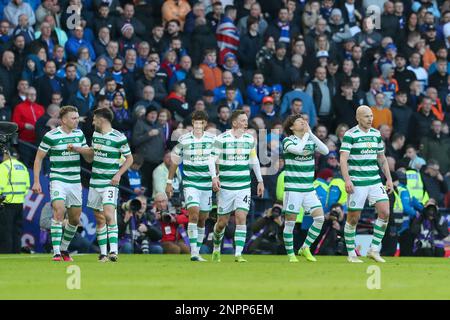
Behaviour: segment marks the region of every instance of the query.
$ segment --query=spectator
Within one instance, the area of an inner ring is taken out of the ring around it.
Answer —
[[[329,83],[326,78],[326,69],[320,66],[316,68],[315,75],[314,79],[309,83],[306,89],[306,93],[313,98],[314,104],[316,107],[318,118],[318,122],[324,124],[328,127],[331,126],[333,113],[332,106],[332,88],[330,88]]]
[[[91,82],[88,77],[84,77],[79,80],[78,90],[75,95],[70,98],[68,104],[77,107],[80,117],[80,121],[83,122],[86,116],[90,110],[92,110],[95,104],[95,98],[91,91]]]
[[[149,85],[153,87],[155,92],[155,100],[160,103],[164,100],[167,94],[166,90],[161,81],[156,76],[156,72],[158,68],[158,63],[155,61],[151,61],[143,67],[143,76],[136,83],[137,90],[136,91],[136,95],[138,98],[142,98],[142,93],[144,87]]]
[[[36,103],[36,89],[33,87],[28,87],[26,95],[26,100],[15,107],[13,112],[12,119],[18,126],[18,138],[24,142],[19,142],[19,153],[23,163],[28,167],[32,167],[36,150],[30,145],[35,145],[36,141],[36,132],[35,134],[36,123],[39,118],[44,115],[45,111],[43,106]]]
[[[404,91],[400,91],[395,95],[395,100],[392,105],[391,109],[393,121],[393,126],[396,132],[401,133],[406,136],[409,132],[409,127],[410,119],[412,115],[412,109],[407,103],[407,95]]]
[[[182,226],[188,223],[187,211],[184,213],[179,213],[169,208],[167,195],[164,193],[157,193],[154,198],[154,208],[155,214],[159,219],[163,235],[161,240],[161,244],[163,248],[163,252],[167,254],[186,254],[191,251],[184,241],[181,235],[179,226]]]
[[[399,89],[398,83],[396,79],[394,77],[394,73],[395,71],[393,65],[389,63],[386,63],[381,66],[381,71],[382,73],[380,78],[381,82],[381,89],[384,94],[385,94],[386,98],[390,100],[391,104],[394,99],[396,94]]]
[[[225,55],[230,52],[236,55],[238,50],[240,41],[239,32],[237,28],[234,23],[235,23],[237,11],[236,7],[233,5],[227,5],[225,8],[224,16],[217,27],[216,32],[217,45],[219,49],[219,64],[223,65],[225,62]]]
[[[308,114],[309,118],[309,123],[312,128],[316,125],[316,108],[313,101],[312,97],[305,92],[305,86],[304,81],[300,80],[295,82],[294,82],[292,86],[293,90],[286,93],[283,97],[280,112],[281,116],[282,115],[286,114],[290,105],[291,105],[292,101],[297,98],[302,100],[303,104],[302,109],[304,113]]]
[[[19,24],[19,18],[22,14],[26,15],[29,19],[29,23],[32,27],[36,22],[35,14],[33,8],[27,3],[22,0],[12,0],[4,9],[4,15],[5,19],[9,21],[14,28]]]
[[[386,156],[388,156],[394,159],[395,159],[396,163],[397,163],[401,160],[403,153],[403,148],[406,140],[404,135],[400,133],[397,132],[392,135],[391,143],[388,143],[385,147],[385,152]],[[391,170],[394,171],[396,170]]]
[[[420,146],[421,154],[425,160],[435,159],[439,164],[440,169],[445,173],[450,172],[450,138],[442,134],[442,123],[439,119],[434,119],[431,124],[431,129],[428,135],[421,138]]]
[[[215,90],[213,89],[222,85],[222,73],[221,69],[217,65],[217,55],[215,49],[206,49],[205,51],[203,63],[200,64],[200,68],[203,70],[204,76],[203,80],[204,82],[204,88],[207,90]]]
[[[78,55],[80,47],[86,47],[89,51],[89,55],[91,60],[95,60],[96,56],[95,52],[91,44],[83,38],[84,33],[84,29],[80,26],[76,26],[71,36],[68,40],[65,45],[65,49],[67,54],[69,58],[76,58]]]
[[[35,40],[35,36],[34,31],[30,24],[29,23],[28,16],[24,14],[20,14],[19,17],[18,21],[18,25],[16,27],[13,32],[13,36],[16,37],[20,35],[24,37],[25,43],[27,45],[31,43],[31,42]]]
[[[182,31],[184,28],[185,23],[186,17],[191,10],[191,6],[187,0],[166,0],[162,7],[162,15],[164,27],[170,20],[177,20],[180,24]]]
[[[392,130],[393,122],[392,117],[392,113],[390,109],[385,107],[384,106],[385,101],[385,97],[384,93],[380,92],[376,94],[375,99],[375,105],[371,107],[371,108],[373,115],[373,121],[372,125],[374,128],[378,128],[382,125],[385,124],[389,126]]]
[[[14,89],[16,85],[16,73],[13,68],[15,60],[13,52],[9,50],[4,50],[2,57],[2,63],[0,66],[0,86],[5,97],[7,101],[10,101],[14,93]]]
[[[416,148],[412,145],[407,145],[405,149],[405,153],[404,158],[401,162],[405,162],[407,163],[403,166],[406,168],[410,168],[414,170],[419,170],[423,167],[422,166],[426,165],[426,161],[422,158],[418,156]]]
[[[266,128],[270,128],[272,127],[274,123],[279,123],[281,120],[278,116],[275,110],[274,105],[274,101],[273,97],[269,96],[263,97],[261,111],[258,115],[264,120],[265,126]]]
[[[287,119],[290,115],[297,115],[302,113],[303,111],[303,101],[299,98],[294,98],[291,103],[289,113],[285,113],[284,117],[283,115],[283,120]]]
[[[126,3],[123,7],[123,12],[121,16],[116,19],[116,37],[120,36],[119,32],[125,24],[131,24],[135,33],[138,37],[144,37],[146,32],[146,29],[144,24],[134,16],[135,14],[135,8],[133,4],[134,3]]]
[[[226,105],[220,105],[217,110],[217,112],[218,116],[216,121],[215,122],[217,128],[220,132],[224,132],[227,130],[231,129],[231,125],[230,120],[231,116],[231,112],[230,108]]]
[[[428,194],[430,199],[435,199],[438,206],[444,206],[444,194],[446,194],[448,190],[447,185],[442,174],[441,175],[439,163],[433,159],[428,159],[426,166],[422,167],[420,172],[423,183],[424,189]]]
[[[262,217],[258,218],[251,226],[252,234],[253,232],[252,240],[249,245],[248,252],[252,254],[285,254],[285,251],[283,239],[283,221],[281,213],[282,206],[278,204],[274,204],[273,207],[267,210]]]
[[[125,98],[122,92],[118,90],[113,95],[113,97],[111,109],[114,114],[114,118],[112,123],[112,127],[117,130],[125,134],[129,140],[131,137],[132,127],[133,123],[128,109],[125,108]]]
[[[27,80],[29,84],[30,83],[35,83],[37,79],[43,75],[44,74],[43,69],[38,57],[36,55],[30,54],[25,59],[25,64],[24,69],[22,73],[21,78]]]
[[[191,110],[188,103],[186,101],[186,94],[187,90],[186,83],[184,81],[175,83],[173,87],[173,91],[166,97],[164,104],[166,108],[174,114],[174,118],[178,121],[180,121],[191,113]]]
[[[236,98],[241,105],[244,103],[243,98],[241,90],[234,84],[234,77],[232,72],[227,70],[225,70],[222,74],[222,85],[218,87],[217,87],[213,90],[214,96],[214,103],[217,103],[222,100],[226,98],[226,88],[231,86],[236,87]]]
[[[169,171],[170,165],[172,164],[171,151],[166,151],[163,158],[163,162],[153,171],[153,192],[152,197],[155,198],[158,193],[165,193],[165,189],[167,182]],[[174,178],[174,188],[180,184],[181,180],[181,175],[178,169]]]
[[[278,42],[276,45],[275,55],[273,57],[267,64],[265,72],[265,78],[269,79],[269,84],[271,85],[279,83],[285,87],[290,87],[291,85],[289,76],[289,72],[291,67],[290,61],[286,58],[287,48],[286,44],[282,42]]]
[[[130,210],[123,210],[118,216],[119,244],[119,252],[122,253],[162,254],[163,250],[159,242],[162,237],[162,233],[153,214],[147,210],[147,198],[143,196],[140,196],[136,199],[141,202],[141,207],[137,212],[133,212]]]
[[[445,256],[444,243],[443,239],[449,235],[448,227],[448,222],[446,217],[441,215],[439,212],[436,201],[434,199],[430,199],[423,211],[412,223],[411,228],[411,233],[415,236],[413,252],[415,256],[441,257]]]
[[[54,92],[62,92],[61,84],[60,80],[56,76],[56,64],[50,60],[45,63],[44,72],[45,74],[36,80],[36,88],[38,95],[37,101],[46,108],[51,102],[51,97]]]
[[[421,86],[420,92],[424,92],[428,84],[428,76],[427,72],[424,68],[420,66],[421,61],[421,57],[419,53],[415,52],[413,53],[412,53],[409,59],[410,65],[406,68],[409,70],[415,73],[416,79],[420,82]]]
[[[447,71],[448,64],[446,60],[441,59],[436,61],[436,67],[437,71],[430,75],[429,80],[429,86],[437,89],[437,91],[443,91],[447,89],[448,87],[448,80],[447,82],[448,74],[448,69]]]
[[[6,105],[6,100],[3,94],[0,94],[0,121],[10,121],[11,119],[11,109],[10,107]]]
[[[369,91],[366,94],[366,100],[369,106],[374,106],[376,103],[376,95],[381,92],[382,92],[382,83],[380,79],[378,78],[372,78]],[[389,107],[390,105],[390,99],[386,96],[384,94],[384,101],[383,106],[385,107]]]
[[[401,91],[407,91],[409,90],[409,86],[411,82],[417,79],[416,74],[412,71],[406,68],[406,59],[404,54],[400,53],[398,53],[395,58],[395,64],[396,68],[395,69],[394,78],[397,80],[399,89]]]
[[[237,95],[238,89],[232,85],[229,86],[225,88],[225,95],[224,99],[220,100],[217,104],[222,105],[226,104],[229,107],[231,111],[233,111],[239,108],[241,108],[242,105],[240,103]]]
[[[373,19],[371,17],[367,17],[363,19],[362,24],[362,31],[356,34],[355,37],[356,42],[360,45],[364,52],[365,51],[380,46],[382,38],[381,34],[376,31],[375,32],[375,27],[373,23],[369,22],[369,19]]]
[[[268,24],[266,20],[265,20],[261,10],[261,5],[257,2],[251,3],[249,15],[242,17],[239,21],[237,26],[241,35],[245,35],[249,31],[251,24],[249,24],[250,19],[251,20],[256,21],[257,26],[256,30],[258,34],[263,35],[267,29],[268,28]]]
[[[334,106],[338,106],[335,109],[335,123],[343,123],[353,128],[356,124],[356,109],[360,106],[355,102],[353,90],[352,83],[348,81],[341,82],[341,94],[336,95],[333,100]]]
[[[132,137],[132,145],[144,159],[144,163],[141,170],[144,185],[147,189],[147,195],[152,196],[152,190],[153,180],[152,176],[154,169],[163,161],[164,145],[164,140],[159,123],[157,121],[157,117],[158,115],[156,107],[150,105],[146,110],[145,119],[139,119],[135,124]]]
[[[266,32],[266,36],[269,36],[273,38],[275,42],[281,42],[290,43],[290,39],[295,37],[299,32],[299,28],[289,21],[289,12],[287,8],[280,8],[278,12],[277,18],[271,23],[269,25]]]
[[[331,206],[329,213],[325,215],[325,221],[320,234],[318,237],[319,241],[315,250],[315,254],[324,255],[341,255],[345,254],[345,244],[343,240],[344,218],[344,211],[342,205],[338,203],[336,203]]]
[[[36,122],[35,128],[36,138],[36,144],[39,145],[42,139],[47,132],[54,129],[60,125],[59,113],[60,109],[58,105],[51,104],[46,108],[46,113],[39,118]]]

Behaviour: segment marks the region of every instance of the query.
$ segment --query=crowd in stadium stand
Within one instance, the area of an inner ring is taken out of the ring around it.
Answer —
[[[445,216],[437,212],[433,221],[425,208],[450,207],[450,171],[450,1],[436,0],[362,0],[222,0],[137,0],[133,1],[115,0],[0,0],[0,121],[15,121],[19,127],[17,150],[22,163],[32,168],[36,149],[44,134],[59,125],[58,112],[60,107],[68,104],[78,107],[81,127],[89,144],[93,133],[92,119],[95,108],[110,108],[114,113],[113,127],[127,135],[136,162],[122,180],[122,201],[137,197],[146,205],[136,214],[119,211],[119,231],[122,252],[167,253],[184,253],[190,250],[183,240],[183,229],[177,226],[187,223],[187,212],[181,208],[182,174],[174,182],[175,195],[169,202],[164,192],[171,159],[170,152],[183,130],[192,130],[191,115],[194,110],[205,110],[209,116],[208,131],[223,132],[231,128],[230,117],[234,110],[243,109],[249,117],[249,130],[257,138],[259,157],[272,160],[262,162],[266,192],[262,199],[254,199],[248,227],[250,231],[245,251],[255,253],[283,253],[280,204],[283,194],[279,184],[283,163],[279,145],[283,138],[282,123],[291,114],[304,114],[315,133],[331,150],[327,156],[316,156],[317,191],[327,212],[327,221],[319,238],[323,241],[312,249],[324,254],[339,254],[346,250],[341,238],[346,197],[340,181],[339,150],[345,131],[356,125],[355,111],[362,103],[371,107],[374,117],[373,127],[380,130],[391,170],[399,188],[391,200],[392,213],[397,196],[403,203],[399,215],[393,214],[383,247],[386,254],[395,254],[397,241],[406,248],[405,254],[443,255],[443,239],[448,233]],[[232,251],[233,221],[226,229],[223,252]],[[211,252],[211,238],[206,237],[201,253]],[[298,227],[294,246],[299,246],[304,228]],[[407,200],[401,195],[404,189],[410,192]],[[165,218],[172,209],[179,213]],[[427,238],[427,230],[432,230],[432,239]],[[214,222],[206,222],[210,229]]]

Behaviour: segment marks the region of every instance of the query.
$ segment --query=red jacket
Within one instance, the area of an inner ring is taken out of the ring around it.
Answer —
[[[12,117],[12,121],[18,125],[19,135],[19,139],[23,140],[27,142],[34,143],[36,138],[35,133],[35,129],[29,130],[25,128],[25,124],[28,123],[34,126],[39,118],[44,115],[45,111],[44,107],[36,103],[32,103],[28,100],[25,101],[17,105],[14,109]]]
[[[172,223],[166,224],[168,223],[161,222],[161,227],[163,235],[161,241],[162,242],[173,242],[177,241],[182,238],[177,229],[178,229],[178,225],[184,225],[188,223],[189,219],[187,215],[182,211],[182,213],[175,216],[177,221],[176,223]]]

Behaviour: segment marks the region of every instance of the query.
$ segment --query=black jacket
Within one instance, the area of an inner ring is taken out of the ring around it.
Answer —
[[[152,163],[158,164],[162,162],[164,154],[165,147],[164,140],[161,129],[160,125],[157,123],[150,123],[145,120],[139,119],[136,123],[134,127],[132,138],[132,146],[136,149],[138,153],[142,155],[145,161]],[[153,129],[157,129],[160,131],[158,135],[154,136],[149,136],[149,131]]]
[[[421,172],[421,176],[423,183],[425,191],[428,192],[429,197],[435,199],[438,203],[439,207],[444,205],[444,194],[448,192],[447,185],[445,181],[445,180],[441,182],[436,179],[425,173],[426,167],[427,166],[423,166],[420,172]]]
[[[409,139],[409,143],[415,144],[416,146],[420,143],[420,138],[425,136],[429,133],[431,126],[432,121],[436,119],[432,112],[426,117],[422,112],[414,112],[410,118],[409,127],[409,132],[408,137]]]
[[[69,81],[66,77],[61,80],[61,91],[63,100],[63,104],[67,104],[67,103],[72,96],[75,95],[78,89],[79,82],[78,78],[73,81]]]
[[[395,129],[396,132],[401,133],[407,136],[409,132],[409,127],[410,119],[413,113],[411,107],[407,105],[401,106],[398,105],[396,101],[395,100],[391,106],[391,110],[393,119],[393,125]]]
[[[406,69],[406,66],[403,71],[399,71],[396,67],[394,77],[397,81],[398,82],[399,90],[402,91],[409,92],[409,86],[412,81],[416,80],[416,76],[415,73],[410,70]]]
[[[37,102],[42,105],[46,108],[51,104],[51,100],[52,94],[56,92],[57,91],[54,91],[51,85],[51,81],[48,75],[43,75],[37,79],[35,85],[37,93]],[[56,82],[57,80],[60,84],[60,80],[55,76]]]
[[[290,77],[290,71],[291,65],[287,58],[280,60],[274,56],[271,60],[269,60],[267,64],[267,68],[265,71],[265,79],[267,79],[267,84],[270,85],[281,84],[285,88],[291,88]]]
[[[354,127],[357,123],[355,118],[356,114],[356,110],[359,105],[353,100],[348,100],[343,96],[339,94],[334,97],[333,101],[335,116],[335,123],[338,124],[343,123],[347,124],[350,128]]]
[[[239,65],[244,69],[251,70],[256,70],[256,55],[262,46],[262,38],[258,33],[255,37],[247,33],[240,38],[240,42],[238,52]]]
[[[0,88],[2,93],[4,94],[6,101],[10,101],[11,98],[16,91],[17,79],[17,74],[13,68],[9,69],[6,68],[2,65],[0,65]]]
[[[205,49],[209,48],[213,48],[217,47],[217,43],[216,39],[215,34],[208,25],[202,25],[195,27],[191,35],[190,53],[191,55],[193,65],[198,65],[202,62]]]
[[[188,103],[192,106],[195,105],[196,101],[202,98],[203,92],[205,89],[203,80],[199,79],[195,79],[190,73],[185,80],[185,82],[187,89],[187,94],[186,99]]]
[[[45,113],[44,115],[39,118],[36,122],[35,126],[36,140],[36,144],[39,144],[42,140],[45,134],[51,130],[52,129],[45,124],[51,119],[50,115],[47,114],[49,113]]]

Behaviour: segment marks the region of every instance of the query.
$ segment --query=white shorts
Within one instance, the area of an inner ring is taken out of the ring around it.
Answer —
[[[370,186],[354,186],[354,192],[348,196],[348,203],[347,203],[349,211],[361,211],[364,207],[365,203],[368,198],[370,207],[371,206],[378,202],[385,201],[389,200],[387,193],[384,186],[380,183],[374,185]]]
[[[115,207],[117,206],[118,196],[118,188],[113,186],[108,187],[103,188],[105,189],[100,190],[92,188],[89,189],[88,200],[87,206],[95,210],[103,211],[103,205],[112,205]]]
[[[82,188],[81,183],[68,183],[56,180],[52,180],[54,181],[50,181],[50,194],[51,202],[58,200],[61,200],[65,202],[65,208],[76,207],[82,207]]]
[[[284,195],[283,208],[283,212],[286,214],[299,214],[302,206],[307,214],[312,211],[317,208],[322,208],[322,205],[315,191],[306,192],[286,191]]]
[[[251,188],[240,190],[232,190],[220,189],[217,195],[217,203],[218,207],[217,214],[222,215],[229,214],[236,210],[249,211],[251,202]]]
[[[184,197],[186,205],[186,209],[197,206],[201,212],[207,212],[211,211],[212,205],[212,190],[201,190],[194,188],[190,187],[186,187],[184,190]]]

